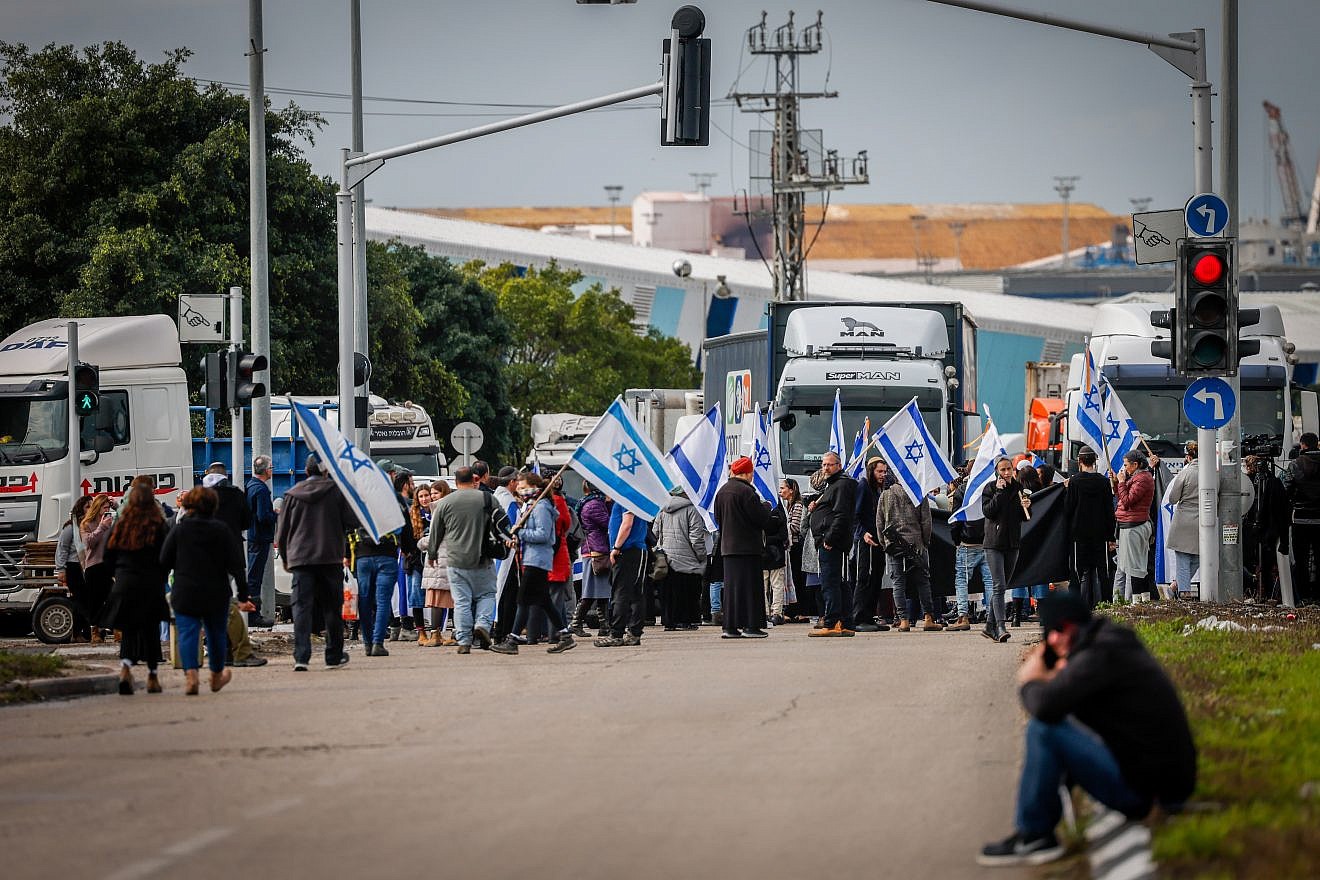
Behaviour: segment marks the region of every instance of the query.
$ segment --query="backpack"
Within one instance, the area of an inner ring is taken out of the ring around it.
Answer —
[[[495,509],[492,493],[483,493],[485,496],[483,500],[484,523],[485,527],[482,536],[481,558],[495,560],[502,560],[507,558],[509,554],[509,548],[497,530],[493,516]]]
[[[579,516],[579,510],[583,501],[579,501],[576,505],[569,505],[569,509],[571,521],[566,537],[571,558],[576,558],[581,545],[585,539],[585,531]]]

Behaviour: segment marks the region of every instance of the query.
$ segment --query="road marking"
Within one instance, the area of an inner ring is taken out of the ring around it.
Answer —
[[[1150,847],[1151,836],[1149,829],[1142,825],[1129,822],[1122,814],[1114,811],[1104,811],[1087,830],[1087,838],[1094,848],[1088,855],[1093,880],[1142,880],[1155,876],[1155,866],[1151,856]]]
[[[204,831],[164,848],[162,852],[166,855],[177,858],[190,855],[233,834],[236,829],[232,827],[218,827]]]
[[[107,876],[104,880],[140,880],[168,865],[170,860],[165,858],[150,858],[131,864]]]
[[[254,818],[267,818],[276,814],[300,805],[304,802],[304,798],[298,796],[275,800],[263,806],[255,808],[249,811],[249,815]]]

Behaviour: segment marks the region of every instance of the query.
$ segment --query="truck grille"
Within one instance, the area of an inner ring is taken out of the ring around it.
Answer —
[[[24,560],[24,545],[32,536],[22,533],[12,534],[0,534],[0,579],[7,580],[14,580],[20,578],[23,572],[21,567]]]

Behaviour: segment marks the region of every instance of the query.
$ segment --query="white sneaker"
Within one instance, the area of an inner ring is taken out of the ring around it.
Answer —
[[[309,670],[308,664],[304,663],[298,663],[296,662],[293,667],[293,672],[305,672]]]

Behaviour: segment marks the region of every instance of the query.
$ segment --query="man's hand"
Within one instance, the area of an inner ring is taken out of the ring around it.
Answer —
[[[240,612],[252,612],[257,610],[255,604],[251,601],[243,601],[238,603],[237,607]]]
[[[871,546],[879,546],[878,542],[868,533],[864,533],[863,539],[865,543]]]
[[[1152,469],[1157,468],[1160,464],[1161,460],[1159,456],[1153,453],[1151,453],[1148,460],[1149,464]]]
[[[1019,685],[1034,681],[1047,681],[1053,678],[1057,670],[1057,664],[1055,670],[1047,667],[1044,660],[1044,651],[1047,645],[1043,642],[1037,644],[1030,652],[1017,673],[1016,678]]]
[[[831,550],[833,549],[829,543],[823,542],[822,543],[822,547],[826,550]]]

